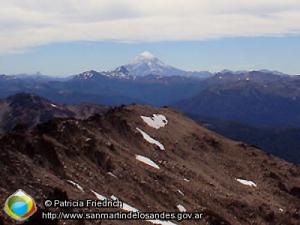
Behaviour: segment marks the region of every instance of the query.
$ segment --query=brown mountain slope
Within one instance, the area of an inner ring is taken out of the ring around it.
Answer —
[[[232,141],[207,130],[181,114],[169,108],[156,109],[145,106],[132,105],[111,110],[102,116],[94,116],[87,120],[57,119],[38,126],[31,131],[17,130],[11,134],[3,135],[0,140],[1,181],[0,186],[0,203],[4,202],[6,198],[20,187],[36,198],[41,211],[43,199],[56,197],[74,199],[96,198],[92,190],[108,198],[113,195],[141,211],[178,211],[177,206],[182,205],[190,212],[201,211],[206,216],[200,221],[172,221],[176,224],[196,224],[227,225],[250,224],[295,225],[300,223],[300,168],[242,143]],[[152,224],[144,221],[41,221],[39,213],[25,224]],[[162,121],[165,126],[155,129],[144,122],[141,116],[151,116],[158,113],[165,116],[168,122]],[[155,163],[153,168],[136,159],[136,155],[147,157]],[[0,215],[3,224],[13,224],[5,215]],[[83,191],[68,182],[68,179],[82,186]],[[244,185],[235,179],[242,179],[255,186]],[[157,144],[151,144],[146,140],[150,140]]]
[[[94,104],[67,105],[63,105],[54,103],[48,100],[38,96],[31,94],[24,93],[20,93],[9,97],[5,99],[0,100],[0,132],[11,131],[16,125],[21,124],[26,125],[24,126],[32,127],[40,123],[46,122],[54,118],[60,118],[73,117],[79,119],[85,119],[97,113],[101,114],[108,110],[108,107]]]

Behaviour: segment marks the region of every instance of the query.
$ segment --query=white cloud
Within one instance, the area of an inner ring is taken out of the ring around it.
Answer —
[[[154,41],[185,40],[200,40],[212,38],[243,36],[273,36],[295,34],[300,34],[300,2],[296,0],[198,0],[69,0],[9,0],[0,0],[1,5],[0,12],[0,53],[23,50],[35,46],[49,43],[85,40],[107,40],[132,42],[133,41],[143,42]]]

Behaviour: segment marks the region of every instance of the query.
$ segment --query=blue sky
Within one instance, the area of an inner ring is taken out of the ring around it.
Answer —
[[[131,61],[138,54],[146,50],[151,52],[165,62],[174,66],[189,70],[201,70],[218,71],[223,69],[240,70],[263,69],[277,70],[291,74],[300,74],[300,67],[298,62],[300,51],[300,0],[294,0],[151,0],[42,0],[12,0],[1,2],[0,15],[0,74],[33,73],[38,71],[50,75],[69,75],[92,69],[99,70],[108,70]]]
[[[0,55],[0,63],[1,73],[9,74],[22,73],[34,73],[38,71],[50,75],[69,75],[78,73],[92,69],[100,71],[105,70],[109,70],[132,61],[134,57],[145,50],[149,51],[166,63],[181,68],[188,70],[200,70],[219,71],[224,69],[239,70],[267,69],[280,71],[291,74],[300,74],[300,66],[299,62],[300,54],[300,37],[271,37],[257,38],[227,38],[203,41],[174,41],[170,42],[136,43],[98,42],[75,42],[45,45],[18,53],[11,53]]]

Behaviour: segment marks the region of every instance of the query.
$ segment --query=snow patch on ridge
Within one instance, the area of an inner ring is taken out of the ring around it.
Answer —
[[[114,174],[111,172],[107,172],[107,174],[117,179],[118,177]]]
[[[158,224],[161,225],[177,225],[175,223],[168,221],[153,220],[146,220],[149,222],[156,225]]]
[[[184,194],[179,188],[177,191],[180,195],[184,196]]]
[[[82,192],[84,192],[83,188],[78,184],[71,180],[67,180],[67,182],[71,184],[76,187],[76,188]]]
[[[144,163],[156,169],[160,169],[160,168],[155,162],[148,158],[144,156],[138,155],[136,155],[136,159],[139,161]]]
[[[156,225],[176,225],[175,223],[168,221],[152,220],[146,220],[146,221]],[[128,212],[139,212],[141,211],[137,209],[122,201],[123,202],[123,206],[122,209]],[[117,200],[115,201],[119,200],[116,196],[112,195],[111,198],[113,200]]]
[[[123,202],[123,206],[122,209],[126,211],[133,212],[138,212],[139,210],[122,201]],[[111,198],[113,200],[118,201],[119,200],[116,196],[112,195]]]
[[[106,200],[107,198],[102,195],[101,195],[98,193],[92,190],[91,191],[96,197],[98,199],[102,201]]]
[[[177,207],[180,212],[186,212],[187,211],[184,206],[183,206],[180,204],[178,204]]]
[[[165,150],[165,147],[158,141],[154,139],[149,135],[139,128],[136,128],[142,135],[145,140],[150,143],[153,144],[157,145],[161,150]]]
[[[158,114],[153,114],[153,116],[151,117],[141,116],[141,117],[146,124],[151,127],[157,129],[164,127],[168,124],[168,120],[167,119],[164,115]]]
[[[242,179],[236,178],[236,182],[237,181],[242,184],[247,186],[256,187],[258,186],[252,181]]]
[[[50,105],[54,108],[58,108],[58,106],[54,104],[51,103]]]

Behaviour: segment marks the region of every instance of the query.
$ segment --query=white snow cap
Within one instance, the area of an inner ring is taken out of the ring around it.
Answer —
[[[180,204],[178,204],[177,207],[180,212],[186,212],[187,211],[184,206],[183,206]]]
[[[257,187],[257,185],[252,181],[242,179],[236,178],[236,182],[237,181],[242,184],[245,185],[253,187]]]
[[[167,120],[166,116],[159,114],[153,114],[153,116],[152,117],[142,116],[141,117],[146,124],[151,127],[157,129],[164,127],[168,124],[168,120]]]
[[[156,58],[153,54],[148,51],[145,51],[143,52],[135,58],[135,61],[146,60],[150,60]]]
[[[148,158],[144,156],[138,155],[136,155],[136,159],[139,161],[144,163],[156,169],[160,169],[160,168],[155,162]]]
[[[139,128],[136,128],[142,135],[145,140],[150,143],[153,144],[157,145],[161,150],[165,150],[165,147],[158,141],[154,139],[149,135],[145,132]]]

